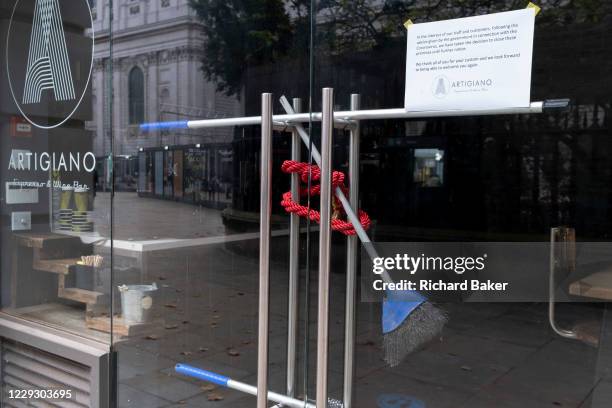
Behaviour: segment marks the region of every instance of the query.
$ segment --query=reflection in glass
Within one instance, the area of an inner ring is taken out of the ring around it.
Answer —
[[[415,161],[414,178],[414,182],[423,187],[442,187],[444,180],[444,151],[437,149],[415,149],[414,152]]]
[[[144,92],[144,75],[142,71],[139,67],[133,67],[129,74],[129,92],[128,96],[129,100],[129,123],[138,125],[144,122],[144,109],[145,103]]]

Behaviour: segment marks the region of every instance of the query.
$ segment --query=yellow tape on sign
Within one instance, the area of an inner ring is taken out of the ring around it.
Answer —
[[[541,10],[541,8],[537,5],[532,2],[530,2],[527,6],[527,8],[531,8],[534,9],[536,17],[538,15]]]
[[[404,24],[404,26],[407,30],[412,24],[413,26],[413,21],[412,23],[411,19],[408,19]]]

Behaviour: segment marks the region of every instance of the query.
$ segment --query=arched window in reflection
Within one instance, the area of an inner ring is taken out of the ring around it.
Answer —
[[[144,103],[145,99],[144,92],[144,75],[142,70],[138,67],[133,67],[129,73],[129,124],[140,124],[144,122]]]

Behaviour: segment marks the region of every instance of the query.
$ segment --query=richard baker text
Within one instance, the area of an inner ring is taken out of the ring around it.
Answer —
[[[373,283],[374,290],[379,291],[465,291],[504,291],[508,288],[509,282],[496,282],[489,280],[482,281],[474,279],[470,280],[464,280],[460,282],[446,282],[441,280],[433,281],[435,280],[422,279],[417,281],[401,280],[397,282],[385,282],[381,279],[376,279]]]

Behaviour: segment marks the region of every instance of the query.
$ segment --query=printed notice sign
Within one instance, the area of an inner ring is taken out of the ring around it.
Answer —
[[[530,103],[531,70],[535,13],[533,8],[465,18],[410,25],[408,29],[406,76],[405,109],[409,111],[487,109],[517,107],[528,107]]]

